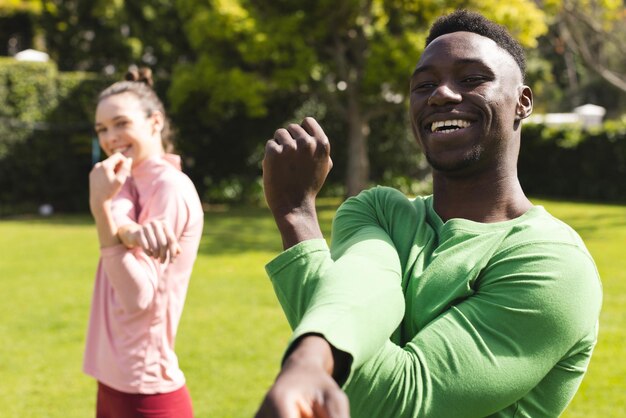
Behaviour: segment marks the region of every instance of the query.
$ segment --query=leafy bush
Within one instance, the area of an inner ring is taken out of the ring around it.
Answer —
[[[518,166],[520,180],[527,193],[534,195],[585,200],[619,202],[626,202],[626,121],[606,122],[602,128],[586,130],[579,127],[553,128],[540,125],[528,125],[524,127],[522,134],[521,152]]]
[[[44,203],[52,204],[55,209],[63,211],[78,211],[86,209],[88,200],[87,178],[92,162],[92,144],[93,136],[92,121],[96,94],[111,81],[90,73],[59,73],[54,63],[19,62],[12,59],[0,59],[0,215],[31,212]]]
[[[213,203],[238,203],[259,204],[264,201],[262,178],[251,179],[241,176],[232,176],[234,177],[224,178],[216,182],[209,177],[205,177],[204,188],[204,193],[200,196],[204,202]]]
[[[0,58],[0,158],[5,156],[10,146],[28,136],[31,128],[35,127],[37,122],[43,121],[45,114],[56,107],[56,101],[55,86],[49,81],[55,79],[57,73],[55,65],[44,63],[19,62],[13,59]]]
[[[33,212],[44,202],[63,212],[86,211],[88,203],[88,176],[94,153],[93,115],[97,93],[113,81],[93,73],[59,72],[54,63],[32,63],[0,58],[0,215]],[[338,115],[313,102],[299,108],[300,97],[280,96],[270,100],[268,116],[251,119],[241,111],[227,121],[186,108],[170,116],[178,130],[177,148],[184,157],[185,169],[195,183],[202,198],[210,203],[261,202],[263,197],[260,179],[264,145],[276,128],[290,121],[299,122],[304,115],[316,116],[332,140],[335,165],[322,192],[326,196],[341,196],[346,156],[345,125]],[[591,200],[626,201],[626,120],[608,123],[601,129],[585,131],[579,128],[550,128],[539,125],[524,126],[519,169],[520,179],[528,194]],[[427,164],[407,129],[406,111],[399,108],[372,121],[369,147],[372,182],[397,187],[409,195],[430,193],[431,187]],[[169,79],[156,85],[159,96],[166,99]]]

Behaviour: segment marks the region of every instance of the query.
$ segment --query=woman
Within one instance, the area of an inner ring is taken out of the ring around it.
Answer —
[[[150,70],[128,73],[126,81],[117,82],[106,89],[99,96],[94,126],[101,146],[109,158],[95,165],[90,174],[90,207],[96,224],[100,246],[100,259],[97,270],[84,361],[84,371],[98,380],[97,418],[156,417],[188,418],[193,416],[191,401],[174,349],[175,338],[185,299],[188,283],[197,252],[203,225],[203,212],[198,195],[191,181],[180,169],[180,158],[165,151],[171,151],[168,124],[162,104],[153,90]]]

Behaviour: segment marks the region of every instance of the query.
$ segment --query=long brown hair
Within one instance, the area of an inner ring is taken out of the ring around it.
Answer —
[[[124,93],[130,93],[136,96],[144,109],[148,117],[152,115],[155,111],[159,111],[163,115],[164,121],[163,129],[161,133],[162,144],[165,152],[172,152],[174,149],[172,138],[173,134],[169,120],[166,115],[163,104],[152,87],[154,83],[151,69],[145,68],[132,68],[125,74],[125,80],[117,82],[103,90],[98,97],[98,103],[104,99],[111,96]]]

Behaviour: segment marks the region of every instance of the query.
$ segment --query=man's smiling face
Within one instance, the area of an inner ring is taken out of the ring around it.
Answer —
[[[513,57],[489,38],[470,32],[453,32],[436,38],[427,47],[421,57],[411,78],[410,89],[410,115],[413,132],[432,167],[436,170],[454,175],[460,175],[498,165],[519,127],[519,118],[515,116],[519,108],[520,93],[522,86],[522,74]]]

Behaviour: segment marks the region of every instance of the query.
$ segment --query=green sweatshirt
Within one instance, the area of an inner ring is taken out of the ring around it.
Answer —
[[[433,208],[433,197],[409,199],[394,189],[377,187],[344,202],[335,216],[330,251],[324,240],[307,240],[283,252],[265,267],[293,331],[292,341],[307,333],[320,333],[335,347],[352,355],[350,373],[343,387],[349,397],[352,418],[446,417],[557,417],[572,399],[585,373],[596,341],[602,291],[596,266],[577,233],[537,205],[518,218],[509,221],[485,224],[457,218],[443,223]]]

